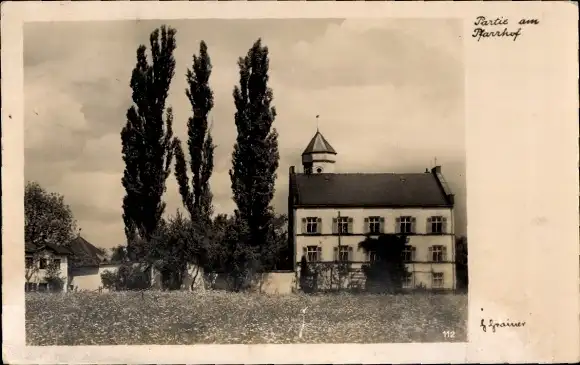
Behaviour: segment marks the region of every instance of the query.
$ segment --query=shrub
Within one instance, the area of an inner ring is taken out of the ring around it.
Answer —
[[[103,287],[112,290],[137,290],[149,288],[151,284],[150,277],[148,274],[148,269],[138,265],[127,263],[120,266],[117,272],[106,271],[101,274],[101,280]]]
[[[117,273],[107,270],[108,271],[104,271],[101,275],[101,281],[103,285],[103,287],[110,290],[114,290],[117,289],[118,281],[118,277]]]
[[[50,291],[56,292],[60,292],[64,289],[65,281],[61,276],[60,269],[54,265],[50,265],[47,269],[45,276],[45,280],[48,285]]]
[[[301,259],[300,268],[300,287],[304,292],[309,293],[314,291],[315,284],[314,280],[314,276],[308,265],[308,263],[304,254]]]

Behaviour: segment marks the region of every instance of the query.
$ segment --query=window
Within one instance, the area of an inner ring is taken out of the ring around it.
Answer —
[[[46,283],[39,283],[38,286],[38,291],[47,291],[48,289],[48,284]]]
[[[383,232],[384,220],[384,218],[376,216],[372,216],[365,219],[365,225],[368,233],[373,234],[379,234]]]
[[[303,232],[309,234],[315,234],[320,233],[321,219],[316,217],[308,217],[302,219],[303,223]]]
[[[333,218],[333,233],[338,234],[349,234],[353,232],[352,228],[353,222],[353,218],[347,217],[340,217],[336,218]]]
[[[337,252],[335,259],[337,259],[340,261],[351,261],[352,257],[352,247],[348,246],[344,246],[340,246],[335,248],[335,252]]]
[[[410,216],[403,216],[398,218],[397,219],[397,228],[398,232],[397,233],[407,234],[412,233],[414,233],[415,229],[415,218]]]
[[[25,285],[25,292],[29,292],[37,290],[36,289],[36,283],[26,282]]]
[[[316,171],[318,172],[316,173],[322,173],[323,169],[321,167],[317,167]]]
[[[427,219],[427,232],[433,234],[440,234],[445,233],[446,229],[446,218],[441,216],[434,216]]]
[[[446,261],[446,246],[436,245],[435,246],[431,246],[429,249],[431,258],[431,261],[436,262],[441,262]]]
[[[47,267],[47,259],[45,258],[41,258],[39,261],[39,269],[46,269]]]
[[[439,272],[440,273],[434,273],[436,272],[432,273],[432,287],[435,288],[443,288],[444,282],[443,277],[443,273]]]
[[[307,246],[305,249],[305,254],[307,261],[312,262],[320,261],[321,257],[321,247],[317,246]]]
[[[402,284],[403,288],[412,288],[413,286],[413,274],[411,273],[407,273],[403,280]]]
[[[378,261],[378,255],[373,251],[369,251],[367,255],[368,255],[368,261],[372,263]]]
[[[52,266],[56,269],[60,269],[61,265],[61,260],[59,259],[53,259],[52,262]]]
[[[26,257],[25,260],[25,267],[26,269],[30,269],[33,268],[34,260],[32,257]]]
[[[415,260],[416,249],[415,247],[410,245],[406,245],[402,253],[403,257],[403,261],[408,262],[416,261]]]

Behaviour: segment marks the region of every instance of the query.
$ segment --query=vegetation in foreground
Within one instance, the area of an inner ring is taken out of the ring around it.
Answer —
[[[426,294],[394,295],[351,295],[347,294],[274,296],[240,293],[209,291],[204,293],[147,291],[141,292],[45,294],[26,293],[26,336],[28,345],[91,345],[150,344],[169,345],[189,344],[328,343],[370,343],[466,341],[467,296],[447,294],[435,295]],[[454,339],[444,338],[442,331],[455,331]],[[304,320],[302,339],[298,335]]]

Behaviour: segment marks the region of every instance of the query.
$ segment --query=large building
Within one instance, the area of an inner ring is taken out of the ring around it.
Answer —
[[[440,166],[417,173],[334,173],[337,153],[318,130],[302,154],[302,172],[297,172],[294,166],[290,167],[288,208],[289,212],[289,243],[294,253],[296,269],[303,255],[310,262],[326,262],[347,261],[353,269],[373,259],[357,246],[366,236],[393,233],[405,234],[409,239],[404,254],[404,259],[411,274],[403,286],[409,288],[423,287],[429,289],[456,289],[454,217],[454,198],[443,177]]]

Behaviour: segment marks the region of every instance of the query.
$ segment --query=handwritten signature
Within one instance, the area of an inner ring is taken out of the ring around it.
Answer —
[[[491,319],[486,320],[482,318],[480,322],[480,327],[485,333],[489,328],[493,334],[495,333],[497,328],[501,328],[508,327],[515,328],[524,327],[526,324],[526,322],[512,322],[508,319],[504,322]],[[480,309],[483,311],[483,308]]]

